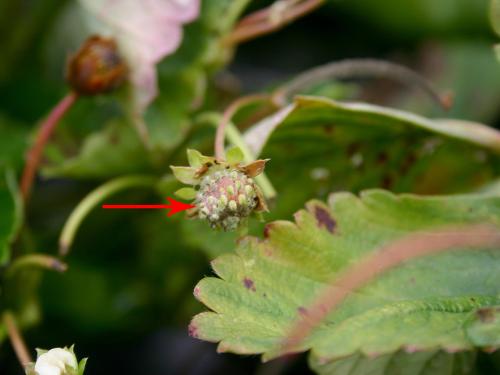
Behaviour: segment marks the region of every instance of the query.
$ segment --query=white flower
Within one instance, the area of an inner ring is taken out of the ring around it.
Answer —
[[[36,362],[27,366],[27,375],[82,375],[85,365],[86,359],[82,360],[79,365],[73,350],[73,347],[68,348],[56,348],[46,351],[37,349],[38,355]]]

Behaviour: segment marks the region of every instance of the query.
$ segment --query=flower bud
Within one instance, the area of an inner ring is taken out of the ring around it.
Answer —
[[[105,38],[98,36],[92,36],[85,41],[77,53],[70,57],[67,67],[67,81],[76,93],[83,95],[95,95],[112,91],[121,85],[127,76],[127,67],[119,54],[116,42],[110,38]]]
[[[39,349],[37,349],[38,356],[36,362],[28,364],[26,368],[26,375],[82,375],[86,364],[86,359],[83,359],[79,364],[77,360],[72,347],[68,348],[55,348],[48,351]]]

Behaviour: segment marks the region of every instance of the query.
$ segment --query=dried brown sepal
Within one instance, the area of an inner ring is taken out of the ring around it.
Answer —
[[[265,159],[263,160],[261,159],[240,167],[237,168],[244,173],[249,177],[254,177],[259,175],[264,171],[266,163],[271,159]]]
[[[119,53],[117,45],[114,39],[97,36],[91,36],[85,41],[77,52],[69,58],[67,65],[66,78],[68,83],[74,91],[81,95],[95,95],[112,91],[116,89],[123,83],[127,76],[128,68]]]
[[[265,199],[260,188],[257,188],[256,190],[257,204],[254,210],[254,211],[259,212],[269,212],[269,210]]]

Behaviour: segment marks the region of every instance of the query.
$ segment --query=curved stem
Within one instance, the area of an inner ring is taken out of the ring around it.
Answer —
[[[230,142],[235,146],[240,148],[243,153],[245,162],[249,163],[255,160],[255,158],[249,148],[244,141],[241,134],[236,127],[232,123],[228,123],[226,131],[226,135]],[[270,200],[276,197],[277,193],[273,186],[268,178],[265,173],[263,173],[253,178],[260,187],[265,198]]]
[[[76,207],[70,215],[64,226],[59,239],[59,252],[62,256],[67,255],[72,244],[75,235],[82,222],[92,209],[99,205],[103,200],[116,193],[123,190],[134,187],[148,187],[153,186],[158,182],[158,178],[153,176],[136,175],[122,177],[109,181],[90,192]]]
[[[241,149],[243,153],[245,162],[249,163],[255,160],[255,157],[248,146],[246,144],[238,129],[230,122],[228,122],[225,134],[231,143]],[[265,198],[270,199],[274,198],[277,194],[277,193],[272,184],[264,172],[260,175],[255,177],[255,180],[260,187]],[[204,113],[198,116],[195,122],[202,123],[207,122],[219,128],[221,121],[221,115],[218,113],[209,112],[211,113]]]
[[[78,94],[74,92],[70,92],[56,105],[45,120],[41,124],[34,143],[27,153],[27,158],[20,184],[21,191],[25,205],[29,198],[36,172],[41,160],[45,146],[57,125],[59,121],[77,99]]]
[[[369,59],[349,59],[343,61],[331,63],[311,69],[299,75],[291,81],[276,89],[273,95],[273,101],[283,106],[294,95],[308,87],[328,80],[337,79],[368,78],[376,78],[380,77],[392,79],[407,85],[417,87],[434,100],[446,110],[450,108],[452,104],[452,97],[450,93],[440,94],[432,83],[417,73],[401,65],[381,60]]]
[[[266,94],[255,94],[239,98],[230,104],[224,112],[222,116],[221,120],[217,128],[214,146],[215,156],[217,159],[224,160],[225,158],[224,143],[226,129],[226,125],[230,122],[233,116],[243,107],[249,104],[265,100],[269,100],[270,96]]]
[[[500,245],[500,233],[497,227],[484,224],[480,224],[472,226],[451,228],[439,230],[412,234],[393,242],[377,251],[370,254],[344,272],[319,295],[308,310],[306,315],[295,323],[292,327],[284,342],[280,352],[284,353],[296,351],[300,344],[329,314],[336,307],[349,295],[354,291],[365,285],[374,278],[409,260],[427,255],[440,253],[455,248],[470,250],[477,250],[478,248],[491,247]]]
[[[5,326],[9,336],[12,346],[17,357],[19,361],[23,368],[31,362],[32,362],[32,358],[27,347],[23,338],[17,326],[14,315],[9,311],[5,311],[3,314],[3,322]]]
[[[311,12],[323,4],[326,0],[305,0],[295,5],[296,1],[289,1],[281,0],[263,10],[258,11],[246,17],[239,23],[226,40],[227,43],[233,45],[248,41],[262,35],[268,34],[282,28],[295,20]],[[277,14],[277,10],[281,5],[283,10]]]
[[[16,273],[19,270],[27,266],[32,266],[39,267],[52,270],[59,272],[63,272],[67,270],[67,265],[56,258],[45,254],[30,254],[28,255],[20,256],[13,261],[9,267],[6,272],[6,277],[9,277]]]

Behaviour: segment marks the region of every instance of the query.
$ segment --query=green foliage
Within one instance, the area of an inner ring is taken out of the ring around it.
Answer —
[[[6,0],[0,3],[0,234],[1,309],[11,311],[22,330],[44,321],[25,336],[28,346],[80,342],[96,368],[105,373],[133,372],[130,361],[121,362],[123,351],[132,353],[135,362],[149,361],[150,347],[137,355],[136,342],[147,342],[147,335],[168,335],[169,343],[160,347],[172,354],[182,344],[183,356],[163,356],[198,364],[213,346],[185,345],[187,321],[203,308],[192,296],[193,284],[208,272],[209,258],[218,277],[206,277],[196,287],[195,296],[211,310],[195,316],[189,332],[200,339],[219,342],[219,350],[274,358],[293,321],[307,316],[311,301],[342,272],[378,248],[413,232],[484,222],[500,226],[500,135],[499,130],[500,70],[492,52],[492,29],[500,35],[500,0],[356,0],[326,4],[309,17],[272,35],[240,46],[230,45],[227,39],[247,8],[249,13],[271,3],[242,0],[202,0],[199,18],[183,27],[182,43],[174,53],[148,66],[157,73],[159,93],[143,113],[144,129],[133,112],[139,108],[129,99],[136,93],[132,84],[111,95],[79,98],[51,136],[23,223],[16,184],[39,123],[68,89],[63,74],[65,60],[89,34],[102,31],[80,2]],[[451,252],[407,262],[352,293],[296,350],[309,351],[309,367],[321,375],[394,375],[491,374],[500,370],[500,356],[488,353],[500,346],[500,257],[497,248],[472,252],[454,248]],[[455,104],[447,113],[411,87],[393,86],[391,80],[333,80],[309,87],[282,109],[263,101],[238,109],[226,127],[227,163],[242,168],[270,199],[262,221],[248,219],[249,238],[237,232],[217,232],[200,220],[187,220],[180,214],[167,218],[164,211],[100,210],[100,203],[162,203],[174,194],[185,200],[194,200],[198,191],[179,182],[197,185],[207,162],[212,162],[214,132],[230,102],[251,92],[265,92],[289,78],[288,72],[298,72],[314,65],[360,55],[400,61],[426,76],[441,92],[452,91]],[[23,255],[56,254],[59,235],[61,249],[73,248],[64,261],[69,269],[63,274],[10,266]],[[139,30],[127,22],[129,9],[114,1],[118,21],[132,27],[119,36],[133,53],[138,40],[124,40]],[[280,5],[272,10],[272,22],[280,22]],[[152,41],[157,47],[172,40],[161,37]],[[0,324],[0,342],[6,338],[5,327]],[[266,165],[266,175],[252,176]],[[145,362],[140,372],[153,373]],[[185,332],[170,341],[179,327]],[[228,364],[225,356],[214,362]]]
[[[223,255],[211,263],[219,278],[204,278],[195,289],[196,297],[213,311],[196,315],[191,324],[191,332],[195,337],[220,343],[217,350],[248,354],[263,353],[265,360],[278,354],[279,345],[296,319],[307,315],[309,305],[313,299],[339,272],[381,246],[412,232],[480,222],[500,225],[500,198],[496,195],[463,195],[425,198],[413,195],[396,195],[380,190],[364,191],[359,198],[349,193],[338,193],[331,196],[328,205],[313,200],[295,215],[296,223],[281,221],[266,224],[265,239],[250,238],[240,243],[235,254]],[[469,337],[467,325],[478,309],[497,305],[500,301],[500,255],[496,248],[468,253],[456,248],[454,252],[419,259],[391,271],[353,294],[302,342],[295,349],[301,351],[311,349],[316,360],[328,362],[360,352],[371,357],[394,353],[403,347],[406,351],[443,349],[450,350],[472,350],[478,343]],[[497,346],[496,341],[484,342],[479,346]]]
[[[10,246],[17,234],[22,222],[22,210],[20,198],[18,192],[14,174],[10,171],[0,168],[0,207],[2,208],[0,218],[0,264],[3,265],[10,259]]]
[[[470,191],[492,181],[499,172],[500,133],[483,125],[457,120],[432,120],[408,112],[362,103],[344,103],[317,97],[300,97],[292,104],[250,128],[245,135],[245,140],[255,155],[264,155],[269,158],[268,172],[280,195],[272,211],[271,218],[286,218],[302,206],[304,201],[311,197],[325,198],[328,192],[345,190],[357,192],[363,189],[379,187],[398,192],[410,192],[422,194],[435,194]]]

